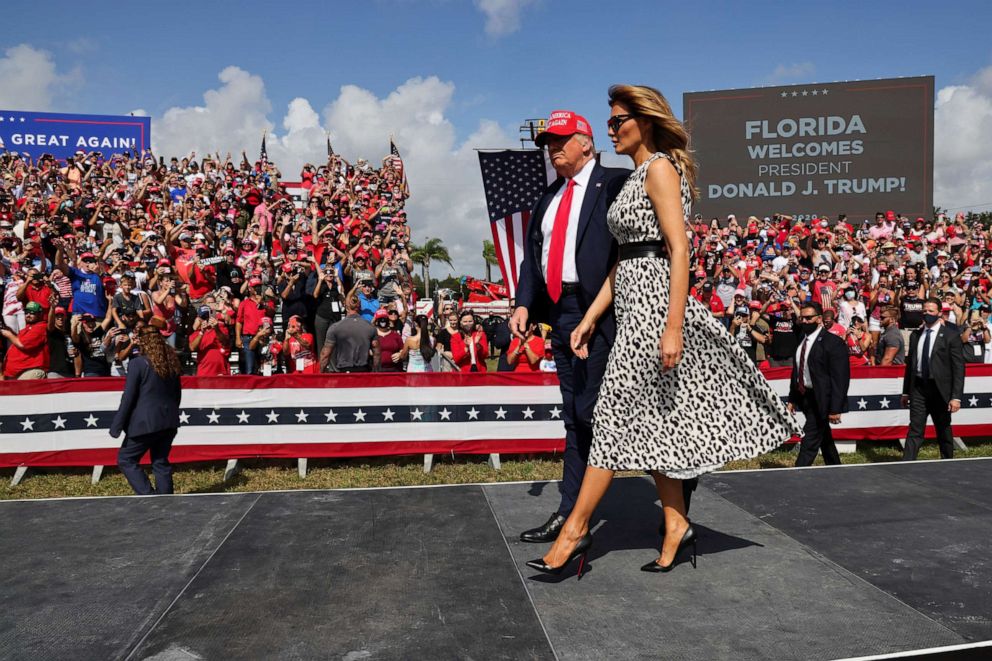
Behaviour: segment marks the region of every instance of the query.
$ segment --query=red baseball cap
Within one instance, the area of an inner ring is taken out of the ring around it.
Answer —
[[[896,215],[894,211],[890,210],[889,210],[885,212],[885,219],[888,221],[892,221],[896,219]]]
[[[254,278],[249,279],[248,286],[253,287],[263,284],[261,279],[256,277],[252,277]]]
[[[549,135],[569,136],[577,133],[592,137],[592,131],[589,122],[582,116],[568,110],[556,110],[551,113],[545,128],[535,139],[535,144],[539,147],[543,147],[545,141]]]
[[[374,314],[374,319],[377,320],[383,318],[388,318],[388,313],[386,309],[380,307]]]

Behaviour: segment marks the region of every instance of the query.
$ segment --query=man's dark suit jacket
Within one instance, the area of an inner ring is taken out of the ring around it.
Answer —
[[[582,203],[577,231],[575,259],[581,293],[580,297],[581,309],[586,310],[598,294],[617,258],[617,244],[606,224],[606,211],[617,195],[631,170],[619,168],[606,168],[597,163],[593,168]],[[543,242],[542,220],[551,200],[565,182],[565,178],[560,178],[549,186],[539,200],[531,216],[524,245],[524,254],[516,291],[516,305],[527,307],[530,320],[548,322],[552,303],[548,295],[541,265]],[[611,311],[599,321],[598,329],[611,343],[615,335],[615,321]]]
[[[848,412],[847,400],[850,377],[849,352],[845,341],[823,328],[814,341],[807,358],[813,390],[818,412],[821,417]],[[790,382],[789,402],[798,408],[804,403],[798,388],[800,378],[798,362],[794,360]]]
[[[181,383],[179,377],[163,379],[156,373],[145,356],[139,355],[129,361],[125,389],[117,412],[110,428],[110,435],[117,438],[123,430],[129,438],[179,427],[179,409],[181,398]]]
[[[929,372],[943,398],[948,402],[953,399],[962,400],[965,375],[965,364],[960,333],[955,329],[942,322],[937,330],[936,337],[930,337],[934,344],[929,363]],[[922,340],[925,327],[912,331],[910,338],[909,354],[907,358],[902,393],[909,396],[917,378],[917,357],[919,344]]]

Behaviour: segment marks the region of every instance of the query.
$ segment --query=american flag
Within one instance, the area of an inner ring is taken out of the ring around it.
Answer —
[[[480,151],[479,156],[494,245],[500,268],[511,298],[515,297],[519,269],[523,258],[523,245],[532,210],[544,190],[555,179],[554,171],[547,166],[543,150],[504,150],[500,151]]]
[[[393,159],[393,166],[401,177],[401,184],[404,195],[409,196],[409,187],[402,158],[396,145],[391,136],[390,141],[390,154]]]

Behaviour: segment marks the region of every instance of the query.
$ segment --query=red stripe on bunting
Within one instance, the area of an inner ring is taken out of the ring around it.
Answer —
[[[557,439],[480,439],[461,441],[447,440],[404,442],[312,443],[290,443],[223,445],[188,445],[174,446],[169,457],[171,462],[221,461],[231,459],[276,458],[337,458],[441,454],[540,453],[563,452],[565,439]],[[117,448],[101,448],[43,452],[2,454],[0,467],[26,466],[112,466],[117,464]]]

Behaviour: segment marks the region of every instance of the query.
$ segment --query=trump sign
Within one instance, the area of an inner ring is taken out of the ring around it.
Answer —
[[[0,148],[12,152],[25,153],[36,159],[43,154],[50,154],[61,161],[77,152],[101,152],[105,158],[111,155],[150,148],[150,117],[41,113],[10,110],[0,110]]]

